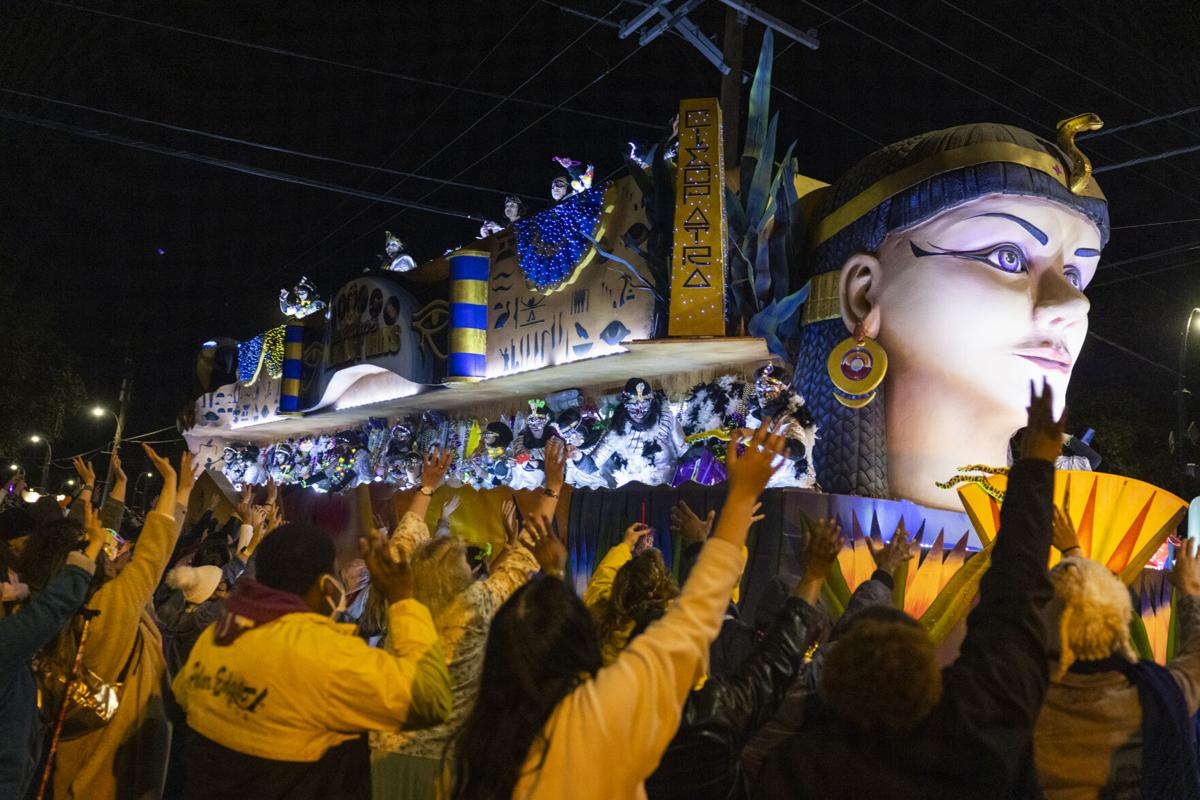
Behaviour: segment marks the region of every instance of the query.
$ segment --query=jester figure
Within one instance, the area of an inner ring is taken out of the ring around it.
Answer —
[[[653,390],[645,379],[631,378],[625,385],[608,430],[591,453],[576,464],[580,469],[590,473],[601,472],[611,486],[619,486],[632,481],[653,485],[669,484],[672,480],[678,459],[685,449],[683,431],[663,392]]]
[[[513,457],[515,465],[510,485],[514,489],[533,489],[541,486],[544,481],[544,446],[556,435],[549,423],[551,418],[548,406],[544,399],[532,399],[528,401],[530,409],[525,421],[525,426],[516,437],[513,444]]]

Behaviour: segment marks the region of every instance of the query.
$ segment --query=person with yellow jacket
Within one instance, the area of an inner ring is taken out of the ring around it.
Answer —
[[[256,549],[256,578],[243,577],[227,601],[224,616],[199,637],[172,687],[190,728],[184,759],[187,776],[185,798],[370,798],[369,750],[363,733],[427,727],[444,722],[452,709],[451,683],[437,632],[427,607],[413,599],[412,577],[406,561],[392,559],[379,533],[359,542],[374,585],[388,600],[389,650],[372,648],[355,635],[355,626],[333,621],[344,604],[345,592],[337,577],[335,545],[322,530],[308,525],[291,523],[280,526]]]

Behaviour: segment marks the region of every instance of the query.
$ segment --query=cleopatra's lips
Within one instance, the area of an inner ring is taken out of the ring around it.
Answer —
[[[1043,370],[1068,374],[1071,370],[1073,361],[1066,351],[1054,347],[1044,348],[1034,348],[1016,351],[1014,354],[1033,363]]]

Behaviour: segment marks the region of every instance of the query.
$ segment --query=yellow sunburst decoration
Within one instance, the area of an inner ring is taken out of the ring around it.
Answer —
[[[1116,475],[1083,471],[1057,471],[1054,494],[1055,505],[1066,510],[1075,528],[1083,554],[1103,564],[1128,584],[1136,578],[1147,562],[1186,513],[1187,505],[1181,498],[1148,483]],[[974,482],[958,486],[958,493],[977,533],[984,542],[993,540],[999,527],[1000,504],[981,486]],[[990,488],[1003,492],[1007,486],[1007,476],[994,475],[985,479]],[[1059,559],[1058,551],[1052,551],[1049,563],[1052,567]]]

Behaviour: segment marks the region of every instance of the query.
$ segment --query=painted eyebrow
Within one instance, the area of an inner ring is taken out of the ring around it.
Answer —
[[[1041,244],[1044,245],[1048,243],[1048,236],[1041,230],[1026,220],[1015,215],[1001,212],[988,212],[980,214],[974,216],[979,217],[993,217],[1005,219],[1019,225],[1023,228]]]
[[[1099,250],[1090,248],[1079,248],[1074,251],[1074,255],[1082,257],[1098,257],[1102,254]]]

